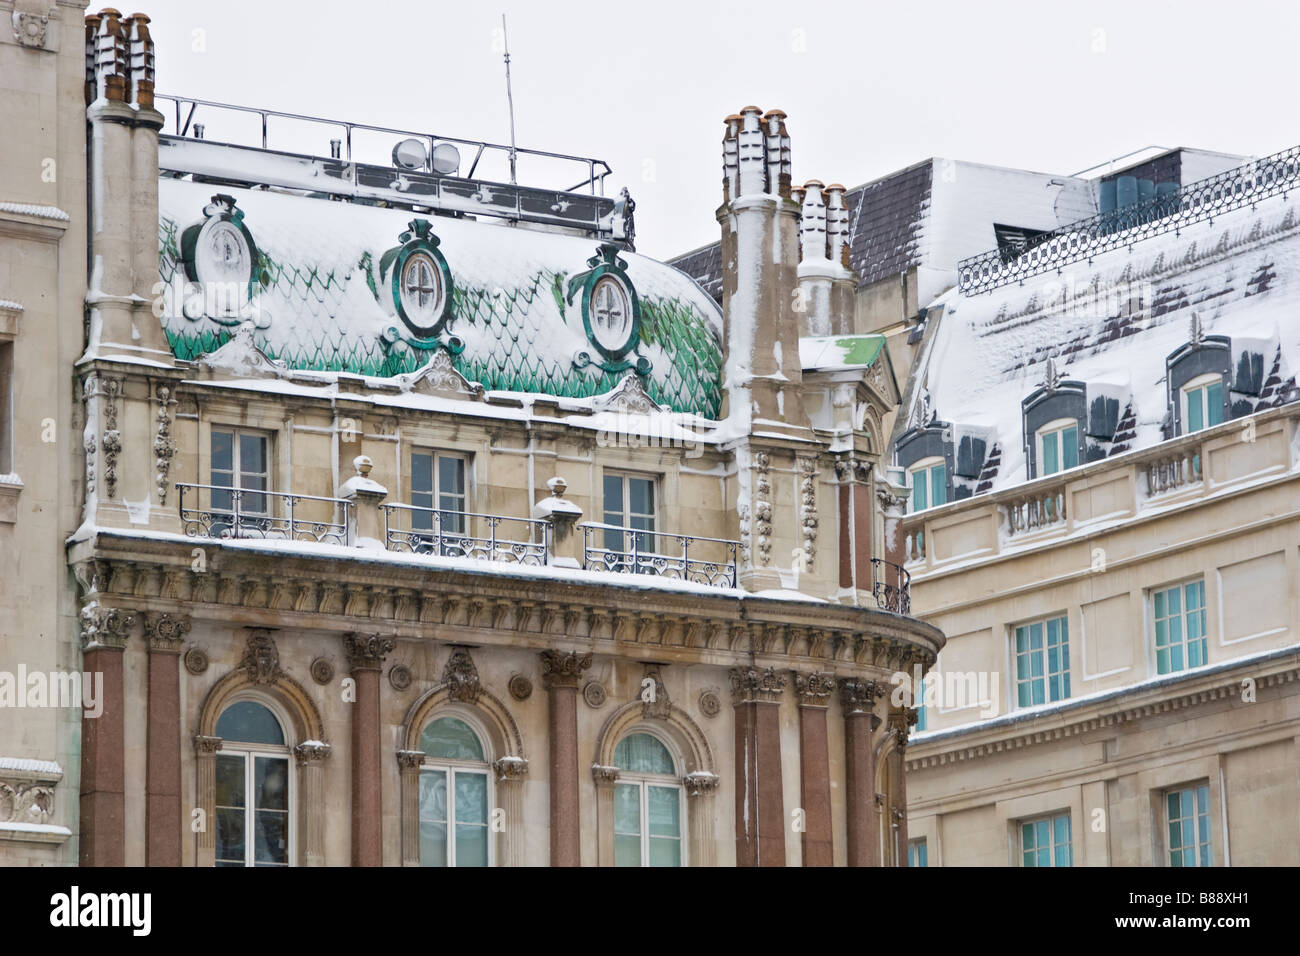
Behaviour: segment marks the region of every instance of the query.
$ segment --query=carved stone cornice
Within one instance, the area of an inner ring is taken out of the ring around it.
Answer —
[[[223,742],[222,738],[213,736],[195,735],[193,741],[197,755],[201,757],[206,756],[210,756],[221,750]]]
[[[145,613],[143,617],[144,632],[150,652],[178,653],[183,645],[185,636],[191,630],[191,622],[188,616],[165,613]]]
[[[378,670],[382,668],[384,658],[395,649],[395,642],[393,638],[377,634],[365,635],[350,632],[343,636],[344,647],[350,668],[354,672],[361,670]]]
[[[620,775],[620,771],[618,767],[605,765],[593,764],[592,769],[593,778],[597,787],[612,787],[618,779]]]
[[[401,772],[414,772],[423,764],[425,756],[424,751],[414,750],[397,750],[396,755]]]
[[[278,650],[269,628],[249,628],[245,649],[238,666],[245,670],[250,683],[265,685],[274,683],[284,676],[280,663]]]
[[[482,690],[479,675],[468,649],[462,646],[453,646],[442,674],[442,681],[447,687],[449,700],[467,703],[473,703],[477,701]]]
[[[688,774],[681,779],[687,796],[694,797],[713,794],[717,791],[719,784],[719,776],[702,770]]]
[[[763,669],[752,667],[737,667],[730,670],[730,680],[733,704],[738,704],[759,702],[766,703],[779,703],[787,683],[786,675],[771,667]]]
[[[321,762],[328,758],[332,752],[329,744],[318,741],[301,743],[293,748],[293,753],[299,766],[305,767],[310,764]]]
[[[499,782],[514,782],[522,779],[528,773],[528,761],[522,757],[514,756],[506,756],[493,762],[492,766]]]
[[[884,687],[876,681],[853,678],[840,678],[838,682],[841,705],[845,715],[864,713],[872,713],[876,699],[883,695]]]
[[[570,688],[577,689],[581,673],[591,666],[592,654],[579,652],[563,652],[552,650],[545,650],[540,653],[543,672],[543,681],[548,690],[556,688]]]
[[[88,651],[99,649],[109,649],[122,650],[126,648],[129,632],[136,621],[136,612],[131,610],[103,607],[97,604],[89,604],[82,608],[79,619],[82,649]]]
[[[821,672],[804,673],[794,672],[794,687],[799,706],[804,707],[827,707],[831,696],[835,689],[835,679],[832,674]]]

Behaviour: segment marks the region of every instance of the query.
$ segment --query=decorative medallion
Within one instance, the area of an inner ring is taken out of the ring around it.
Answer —
[[[331,661],[322,657],[312,660],[310,667],[310,673],[314,681],[321,685],[326,685],[332,682],[335,675],[335,668]]]
[[[651,368],[650,360],[634,354],[640,342],[641,304],[636,292],[626,273],[627,262],[619,257],[619,247],[611,242],[599,245],[597,255],[587,260],[588,270],[573,277],[568,283],[566,301],[572,305],[577,291],[582,290],[581,311],[587,337],[598,353],[595,359],[585,349],[575,356],[573,363],[578,369],[593,364],[607,372],[620,372],[633,367],[639,376],[649,375]]]
[[[389,669],[388,676],[389,682],[393,689],[400,692],[408,690],[411,686],[413,682],[413,676],[410,668],[404,664],[395,664]]]
[[[15,10],[12,14],[12,21],[14,36],[16,40],[20,45],[31,48],[41,49],[45,47],[48,27],[48,15]]]
[[[700,712],[705,716],[710,718],[714,718],[721,712],[722,706],[720,698],[718,694],[711,690],[700,693],[698,704]]]
[[[260,255],[251,233],[244,223],[244,211],[236,208],[236,200],[231,195],[217,194],[204,209],[205,222],[191,226],[182,233],[180,249],[184,270],[189,279],[203,287],[200,296],[185,296],[185,315],[196,320],[204,315],[224,325],[237,325],[251,317],[246,306],[266,280],[260,270]]]
[[[191,675],[197,676],[203,674],[209,668],[209,658],[203,650],[197,647],[190,647],[183,656],[183,662],[186,669]]]
[[[400,319],[407,332],[392,326],[383,336],[391,344],[400,339],[415,348],[427,350],[444,348],[456,355],[464,349],[464,342],[457,336],[447,333],[452,320],[453,281],[449,266],[438,248],[441,240],[431,232],[432,225],[428,220],[416,218],[408,224],[408,230],[398,236],[403,245],[387,250],[380,259],[380,288],[388,288],[388,295],[379,294],[380,303]]]
[[[594,680],[588,682],[583,689],[583,697],[586,703],[594,709],[598,709],[606,703],[607,696],[606,691],[602,684]]]
[[[532,681],[523,675],[519,674],[515,674],[510,679],[508,683],[508,689],[512,698],[518,701],[523,701],[529,698],[533,691]]]

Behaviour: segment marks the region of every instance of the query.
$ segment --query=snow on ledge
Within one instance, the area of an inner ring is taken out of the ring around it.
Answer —
[[[69,214],[55,206],[17,203],[0,201],[0,213],[10,213],[66,222],[70,221]]]
[[[0,756],[0,772],[18,772],[60,777],[63,775],[63,770],[57,762],[37,759]]]

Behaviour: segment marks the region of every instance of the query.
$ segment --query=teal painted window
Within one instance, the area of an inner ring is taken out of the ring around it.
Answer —
[[[420,746],[430,761],[421,770],[419,780],[420,865],[425,866],[490,866],[489,805],[490,783],[483,745],[476,732],[465,722],[452,716],[433,720],[421,733]]]
[[[616,866],[682,866],[682,794],[672,757],[665,745],[653,735],[638,732],[623,739],[615,749],[614,762],[620,773],[614,794],[614,845]]]
[[[927,867],[927,844],[925,839],[913,840],[908,842],[908,867]]]
[[[947,503],[947,480],[945,463],[938,459],[927,459],[909,470],[912,488],[911,509],[914,513],[932,507],[937,507]]]
[[[229,492],[216,489],[244,489],[240,504],[240,512],[246,514],[267,515],[268,500],[266,494],[250,494],[246,492],[263,492],[269,489],[268,441],[266,436],[240,430],[212,428],[210,436],[210,464],[211,506],[214,511],[232,511],[233,499]]]
[[[655,481],[651,478],[608,472],[603,475],[603,524],[615,526],[604,531],[604,547],[611,551],[628,553],[629,561],[634,541],[638,552],[652,554],[655,550],[655,537],[651,534],[635,534],[615,529],[629,529],[652,532],[656,530]]]
[[[1204,665],[1207,661],[1206,615],[1204,580],[1198,580],[1156,591],[1153,595],[1153,608],[1157,674],[1169,674]]]
[[[283,729],[279,721],[267,707],[254,701],[239,701],[225,709],[217,722],[216,735],[222,738],[222,749],[215,760],[215,865],[221,867],[290,866],[290,841],[291,829],[289,760]]]
[[[469,511],[466,477],[466,460],[464,456],[437,452],[417,451],[412,453],[411,504],[417,508],[429,510],[411,512],[412,531],[431,531],[434,527],[432,510],[439,510],[441,526],[444,533],[462,534],[466,532],[465,512]]]
[[[1170,791],[1165,794],[1169,840],[1170,865],[1174,867],[1213,866],[1209,818],[1209,798],[1208,785],[1203,784]]]
[[[1223,417],[1223,385],[1221,375],[1201,376],[1183,390],[1185,409],[1184,420],[1185,426],[1184,433],[1190,433],[1222,423]]]
[[[1039,431],[1039,444],[1038,477],[1054,474],[1067,469],[1077,467],[1079,463],[1078,428],[1076,421],[1070,420],[1066,422],[1057,422],[1047,426]]]
[[[1072,826],[1069,812],[1027,821],[1020,823],[1022,863],[1026,867],[1069,867],[1073,865],[1072,850]]]
[[[1016,626],[1015,633],[1016,682],[1017,706],[1026,707],[1066,699],[1070,696],[1070,681],[1068,635],[1068,618],[1063,616]]]

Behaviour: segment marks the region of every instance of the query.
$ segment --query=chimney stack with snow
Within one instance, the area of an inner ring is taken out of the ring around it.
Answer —
[[[845,188],[837,183],[827,187],[818,180],[810,180],[801,188],[794,190],[794,197],[801,209],[798,313],[800,317],[801,334],[807,336],[824,336],[853,333],[854,325],[854,291],[856,283],[848,266],[848,215],[844,200]]]
[[[800,397],[799,318],[796,305],[799,208],[791,197],[790,141],[783,112],[774,109],[765,114],[751,105],[726,118],[723,144],[724,200],[717,214],[722,228],[723,270],[723,304],[726,326],[726,412],[732,416],[740,415],[748,430],[802,433],[809,427]]]

